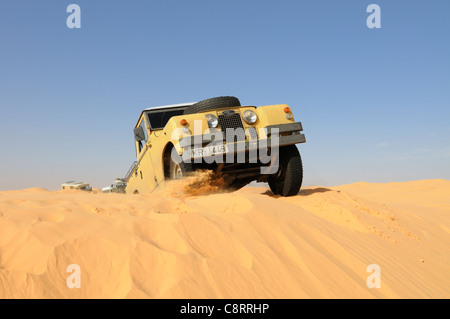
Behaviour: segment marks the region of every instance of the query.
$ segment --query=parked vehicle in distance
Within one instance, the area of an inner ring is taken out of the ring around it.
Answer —
[[[102,189],[102,192],[105,193],[125,193],[126,186],[126,182],[121,178],[116,178],[111,185]]]
[[[92,191],[92,188],[89,183],[72,181],[68,181],[68,182],[61,184],[61,186],[62,190],[66,190],[73,189],[85,191]]]
[[[305,137],[301,132],[303,128],[301,122],[295,122],[291,108],[285,104],[261,106],[242,106],[236,97],[224,96],[209,99],[194,103],[186,103],[149,108],[142,111],[134,129],[136,156],[137,160],[129,170],[125,179],[127,193],[149,193],[167,180],[182,178],[198,170],[210,170],[224,178],[226,188],[236,190],[243,187],[252,181],[268,183],[272,192],[277,195],[288,196],[296,195],[300,189],[303,177],[303,169],[300,154],[295,144],[306,142]]]

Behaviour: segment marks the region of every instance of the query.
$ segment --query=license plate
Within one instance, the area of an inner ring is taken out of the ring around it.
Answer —
[[[191,157],[194,158],[199,158],[225,154],[229,151],[227,145],[223,144],[224,145],[207,146],[207,147],[191,149]]]

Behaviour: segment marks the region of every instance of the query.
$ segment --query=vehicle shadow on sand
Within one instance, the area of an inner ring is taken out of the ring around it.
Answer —
[[[301,189],[297,195],[295,196],[309,196],[318,193],[322,193],[330,191],[334,191],[330,189],[323,187],[316,187],[318,188],[306,189]],[[274,195],[271,190],[267,190],[261,194],[276,198],[283,197],[280,195]]]

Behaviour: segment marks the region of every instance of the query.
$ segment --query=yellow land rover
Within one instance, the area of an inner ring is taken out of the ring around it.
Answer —
[[[154,107],[143,110],[134,129],[134,133],[137,161],[132,165],[125,178],[127,184],[125,193],[146,193],[151,192],[167,180],[182,178],[198,170],[210,170],[223,177],[226,182],[224,187],[233,190],[241,188],[253,181],[268,183],[272,192],[277,195],[288,196],[296,195],[300,189],[303,177],[302,161],[296,143],[305,143],[305,136],[300,132],[304,130],[300,122],[296,122],[289,106],[284,104],[261,106],[242,106],[236,97],[222,96],[197,102]]]

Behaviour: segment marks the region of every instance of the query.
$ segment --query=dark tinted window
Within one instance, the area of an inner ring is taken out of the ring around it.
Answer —
[[[184,109],[178,109],[176,110],[163,110],[151,112],[148,113],[148,116],[150,124],[152,130],[161,129],[163,129],[171,117],[181,115],[184,113]]]

